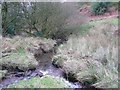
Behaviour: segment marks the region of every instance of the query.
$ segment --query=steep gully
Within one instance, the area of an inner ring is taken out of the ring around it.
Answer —
[[[35,77],[37,76],[41,77],[45,75],[51,75],[55,77],[63,78],[65,79],[65,83],[71,88],[84,88],[84,86],[77,81],[77,80],[66,77],[69,75],[65,75],[67,74],[61,69],[56,67],[52,64],[51,60],[54,54],[53,55],[53,51],[55,51],[60,44],[62,44],[64,43],[60,41],[58,42],[57,42],[56,46],[53,48],[54,50],[53,49],[51,53],[51,51],[43,54],[41,58],[41,55],[39,58],[39,55],[35,55],[36,60],[40,61],[39,64],[40,62],[40,66],[35,68],[36,69],[31,69],[27,71],[23,71],[17,68],[15,69],[8,70],[8,67],[7,69],[4,65],[2,69],[4,69],[2,70],[6,69],[10,72],[8,76],[7,74],[7,77],[4,77],[0,82],[0,89],[5,88],[9,85],[15,83],[17,83],[21,80],[27,80],[33,78],[31,77]],[[43,67],[40,67],[41,66]]]

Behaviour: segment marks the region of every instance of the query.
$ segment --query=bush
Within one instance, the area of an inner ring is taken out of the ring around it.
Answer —
[[[96,15],[101,15],[107,12],[109,5],[110,7],[110,2],[95,2],[97,3],[93,3],[92,7],[90,8],[92,8],[92,12]]]

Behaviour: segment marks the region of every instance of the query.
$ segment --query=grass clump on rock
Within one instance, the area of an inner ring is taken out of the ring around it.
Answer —
[[[48,75],[42,77],[41,78],[39,77],[33,77],[32,79],[26,80],[22,80],[15,84],[9,85],[8,88],[67,88],[69,87],[65,84],[64,79],[55,77]]]

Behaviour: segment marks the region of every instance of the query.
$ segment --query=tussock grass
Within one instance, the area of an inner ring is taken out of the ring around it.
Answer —
[[[34,57],[35,56],[30,56],[24,53],[16,52],[18,53],[12,53],[8,56],[4,57],[0,59],[0,65],[1,67],[4,66],[8,68],[8,69],[13,68],[14,70],[17,66],[20,70],[25,70],[23,71],[30,69],[36,68],[38,65],[38,63]]]
[[[2,43],[1,48],[3,53],[4,51],[3,55],[7,54],[6,55],[8,56],[2,57],[0,59],[0,67],[4,66],[8,68],[12,68],[10,67],[14,68],[18,67],[19,69],[24,70],[35,68],[37,65],[38,67],[38,62],[35,58],[34,55],[38,50],[40,48],[40,44],[42,44],[44,49],[44,50],[48,51],[52,49],[54,47],[55,41],[54,41],[50,39],[38,38],[30,37],[26,37],[16,36],[12,38],[8,38],[4,37],[2,39]]]
[[[58,49],[58,51],[54,58],[53,59],[57,60],[57,56],[59,58],[65,58],[59,61],[63,61],[61,66],[66,72],[70,72],[74,73],[76,77],[80,82],[85,83],[87,82],[88,84],[93,85],[97,87],[104,88],[111,88],[118,87],[118,35],[115,35],[114,31],[118,29],[118,28],[116,24],[103,22],[103,23],[101,22],[100,24],[96,24],[94,27],[89,30],[89,33],[83,36],[71,36],[66,44],[61,45]],[[60,62],[58,61],[57,61],[58,63]]]
[[[6,50],[10,50],[11,49],[16,51],[20,49],[20,48],[26,50],[28,48],[34,49],[38,49],[39,48],[39,44],[43,44],[45,49],[48,50],[50,50],[54,45],[55,43],[56,42],[50,39],[41,38],[27,37],[16,36],[12,38],[2,38],[2,47],[3,51]]]

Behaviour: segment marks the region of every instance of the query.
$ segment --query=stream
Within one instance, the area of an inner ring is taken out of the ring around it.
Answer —
[[[45,67],[43,71],[43,68],[42,70],[39,68],[38,68],[34,70],[30,70],[24,73],[26,74],[24,76],[23,72],[17,72],[8,76],[9,77],[5,78],[1,81],[0,82],[0,89],[5,88],[9,85],[15,83],[17,83],[21,80],[27,80],[33,78],[31,77],[36,77],[37,76],[41,77],[45,75],[49,75],[53,76],[57,78],[63,78],[64,76],[63,77],[64,73],[65,72],[61,71],[63,70],[55,67],[51,64],[49,64],[49,65],[46,69]],[[66,85],[67,85],[71,88],[81,88],[83,87],[79,84],[81,83],[76,82],[72,83],[74,82],[70,82],[64,78],[65,80]]]
[[[71,88],[82,88],[82,85],[80,83],[76,82],[69,81],[69,80],[65,78],[65,74],[66,75],[64,71],[62,69],[58,68],[53,65],[51,59],[52,61],[52,58],[55,53],[53,51],[51,52],[48,51],[46,54],[46,52],[41,56],[38,54],[34,55],[36,59],[39,63],[39,66],[35,68],[37,69],[35,69],[26,71],[18,70],[18,68],[15,70],[12,69],[12,71],[9,71],[9,75],[5,75],[7,76],[5,77],[1,80],[0,81],[0,89],[5,88],[7,88],[8,85],[17,83],[21,80],[27,80],[37,76],[38,78],[38,76],[41,77],[45,75],[49,75],[53,76],[57,78],[61,78],[65,80],[66,85],[67,85]],[[2,69],[5,70],[7,69],[8,71],[8,68],[4,68],[6,67],[4,65]],[[55,52],[56,50],[58,48],[55,48]],[[61,44],[57,43],[58,44],[59,44],[57,47]],[[54,48],[53,49],[54,51]]]

